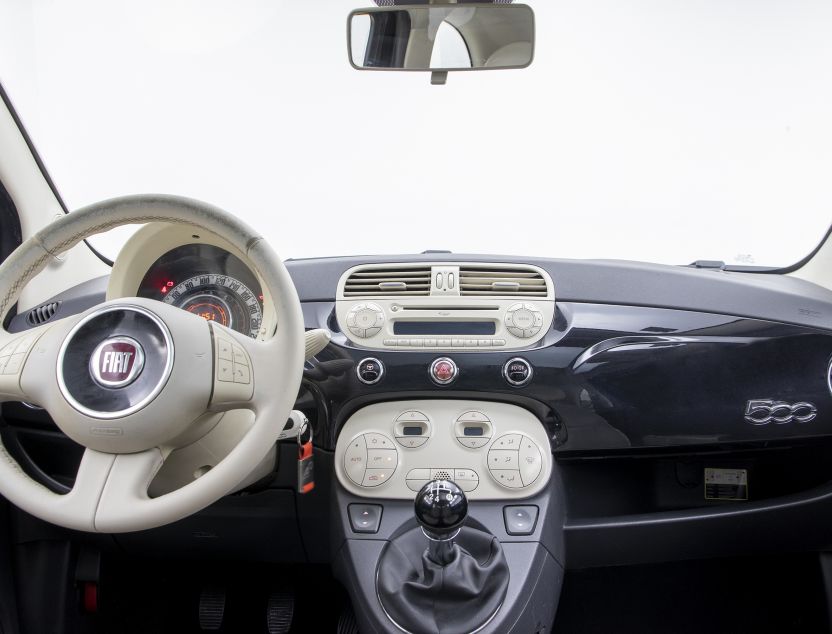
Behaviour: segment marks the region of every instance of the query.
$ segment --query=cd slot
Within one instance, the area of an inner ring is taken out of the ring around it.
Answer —
[[[452,311],[456,312],[467,311],[500,311],[500,305],[489,305],[485,306],[481,305],[456,305],[452,306],[422,305],[403,305],[399,308],[403,311]]]

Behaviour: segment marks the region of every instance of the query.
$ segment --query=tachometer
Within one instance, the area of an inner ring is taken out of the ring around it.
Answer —
[[[260,299],[251,289],[238,279],[227,275],[215,274],[204,274],[194,276],[168,288],[164,294],[163,301],[198,315],[209,321],[213,321],[253,337],[257,336],[262,323],[263,315]]]

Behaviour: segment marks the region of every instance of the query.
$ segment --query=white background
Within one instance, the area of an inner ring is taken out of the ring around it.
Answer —
[[[128,3],[109,0],[3,0],[0,4],[0,76],[70,208],[126,193],[165,192],[197,197],[226,208],[258,227],[284,257],[370,253],[418,252],[427,249],[572,257],[614,257],[680,263],[703,259],[785,266],[803,256],[820,240],[832,218],[832,2],[804,0],[531,0],[537,19],[536,60],[528,70],[452,74],[446,86],[430,86],[428,74],[357,72],[348,65],[345,36],[347,13],[361,4],[344,0],[146,0]],[[113,254],[120,238],[109,234],[96,242]]]

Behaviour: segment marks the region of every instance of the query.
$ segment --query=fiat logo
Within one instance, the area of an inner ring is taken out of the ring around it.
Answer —
[[[95,381],[102,386],[112,388],[119,388],[130,384],[138,377],[143,368],[145,359],[144,352],[140,344],[132,338],[126,337],[113,337],[104,341],[96,347],[90,360],[90,371]]]

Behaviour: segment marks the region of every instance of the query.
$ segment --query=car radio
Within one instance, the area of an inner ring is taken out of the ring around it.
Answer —
[[[364,265],[347,270],[339,281],[336,309],[338,323],[346,338],[363,347],[378,349],[507,349],[526,348],[540,340],[551,327],[555,310],[554,288],[550,277],[542,268],[526,265],[478,263],[416,263]]]

